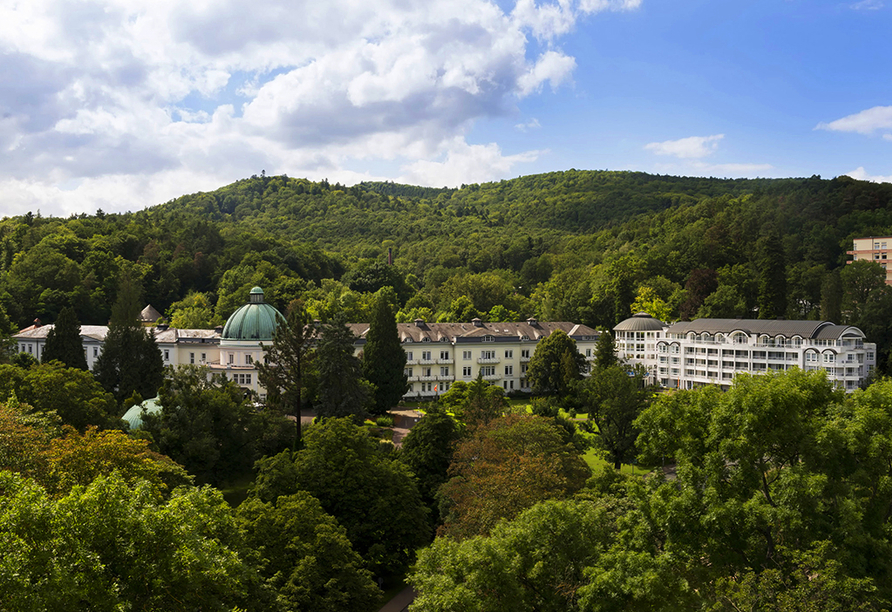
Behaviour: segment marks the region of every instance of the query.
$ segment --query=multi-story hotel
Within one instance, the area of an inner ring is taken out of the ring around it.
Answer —
[[[643,365],[653,381],[665,387],[689,389],[705,385],[730,386],[736,374],[743,372],[758,374],[773,371],[784,371],[797,367],[804,370],[824,370],[831,381],[848,392],[858,389],[876,365],[876,345],[865,341],[864,333],[856,327],[823,321],[748,320],[738,319],[700,319],[690,322],[665,324],[645,313],[639,313],[614,327],[619,357]]]
[[[481,373],[485,380],[500,386],[508,393],[515,391],[531,392],[526,369],[538,343],[560,329],[576,342],[577,349],[589,362],[593,360],[599,332],[587,326],[566,322],[541,322],[531,318],[524,322],[487,323],[475,318],[471,323],[427,323],[420,319],[397,325],[399,337],[407,356],[406,374],[410,383],[406,397],[431,397],[447,391],[453,383],[458,381],[471,382]],[[369,327],[369,323],[349,324],[357,339],[355,346],[357,354],[361,353]]]
[[[886,285],[892,285],[892,267],[886,267],[890,260],[889,256],[892,252],[892,237],[868,237],[854,239],[853,244],[853,250],[847,251],[848,254],[852,256],[852,260],[846,263],[863,260],[877,262],[886,272]]]
[[[480,372],[485,379],[507,391],[531,391],[526,374],[529,362],[539,341],[558,330],[563,331],[576,341],[578,349],[590,363],[593,359],[599,332],[586,326],[567,322],[542,322],[532,319],[518,323],[487,323],[477,319],[469,323],[426,323],[421,320],[397,325],[399,337],[407,356],[406,373],[410,382],[406,398],[429,398],[445,392],[455,381],[472,381]],[[164,326],[150,327],[162,353],[164,365],[203,365],[263,398],[266,392],[259,383],[255,364],[263,358],[263,346],[271,344],[277,323],[284,318],[273,306],[265,302],[263,291],[256,286],[250,293],[249,302],[232,314],[222,329],[208,330],[170,329]],[[40,359],[51,325],[29,327],[14,336],[19,352],[29,353]],[[81,336],[90,370],[100,354],[107,330],[107,326],[81,326]],[[362,354],[369,323],[349,324],[356,338],[354,347],[357,354]]]

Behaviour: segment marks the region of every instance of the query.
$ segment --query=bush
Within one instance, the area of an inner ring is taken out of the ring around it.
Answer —
[[[380,427],[393,427],[393,421],[392,417],[386,416],[380,416],[375,420],[376,425]]]

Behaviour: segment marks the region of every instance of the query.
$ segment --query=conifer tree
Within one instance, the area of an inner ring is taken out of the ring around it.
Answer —
[[[295,450],[301,446],[300,416],[302,408],[302,394],[313,355],[312,351],[317,329],[311,325],[309,315],[301,302],[294,299],[288,306],[284,321],[280,320],[273,337],[272,345],[264,347],[264,363],[257,363],[258,377],[267,392],[267,403],[285,414],[293,415],[298,419],[295,435]]]
[[[385,295],[379,294],[374,307],[363,355],[363,369],[366,379],[375,386],[374,399],[372,411],[377,414],[383,414],[398,403],[407,390],[407,378],[405,369],[407,358],[399,339],[394,311]]]
[[[318,386],[316,412],[319,417],[359,416],[365,413],[371,394],[371,387],[363,377],[362,364],[354,354],[354,335],[346,325],[342,315],[336,315],[335,319],[324,327],[316,349],[317,379]]]
[[[595,366],[596,370],[603,370],[613,366],[618,365],[618,360],[615,341],[611,331],[603,331],[599,336],[595,351],[596,351]]]
[[[138,317],[140,312],[141,288],[138,282],[133,280],[128,271],[122,275],[107,335],[101,352],[94,366],[94,374],[99,382],[120,401],[130,397],[136,392],[143,398],[154,398],[163,381],[163,357],[151,333],[139,324]]]
[[[87,370],[87,363],[82,341],[80,335],[80,324],[73,309],[68,306],[61,310],[53,328],[48,333],[42,359],[44,363],[57,359],[68,367]]]

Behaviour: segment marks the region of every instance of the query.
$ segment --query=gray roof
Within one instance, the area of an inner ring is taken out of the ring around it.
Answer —
[[[142,322],[149,322],[154,323],[163,316],[159,313],[150,303],[141,311],[139,319]]]
[[[34,327],[23,330],[13,335],[13,338],[21,340],[31,339],[34,340],[45,340],[50,330],[54,328],[53,324]],[[108,326],[86,325],[80,325],[80,336],[84,339],[88,339],[103,342],[108,331]]]
[[[653,317],[649,314],[645,312],[640,312],[614,326],[614,331],[660,331],[666,326],[663,322]]]
[[[740,319],[697,319],[690,322],[681,322],[670,325],[667,330],[667,334],[708,333],[712,334],[721,333],[728,334],[738,331],[751,335],[756,334],[760,335],[765,334],[772,337],[778,336],[791,337],[796,336],[813,339],[832,339],[839,338],[847,330],[851,330],[859,335],[863,335],[858,328],[842,325],[837,325],[827,321]]]
[[[548,336],[555,331],[562,330],[574,339],[581,339],[586,337],[597,338],[600,332],[587,326],[570,322],[542,322],[531,319],[524,322],[464,323],[426,323],[420,320],[410,323],[397,323],[397,329],[401,342],[457,342],[478,340],[490,335],[497,341],[512,341],[524,339],[537,341]],[[352,323],[347,325],[358,339],[364,340],[369,328],[369,323]]]

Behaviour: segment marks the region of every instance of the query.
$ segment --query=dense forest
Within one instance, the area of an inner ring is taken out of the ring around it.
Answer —
[[[362,183],[351,187],[279,176],[255,176],[207,193],[196,193],[134,213],[81,215],[63,219],[30,214],[0,220],[0,303],[14,326],[54,321],[63,307],[71,306],[83,324],[107,323],[121,272],[129,269],[145,288],[145,298],[178,327],[207,327],[218,324],[243,303],[251,286],[262,285],[269,300],[281,309],[294,298],[302,298],[312,316],[326,321],[339,311],[353,321],[369,320],[372,293],[384,286],[395,287],[400,320],[522,319],[572,320],[607,329],[638,309],[670,321],[701,316],[820,318],[859,325],[881,345],[887,337],[887,295],[874,283],[877,271],[847,272],[845,262],[853,237],[892,234],[892,186],[839,178],[730,180],[657,176],[642,173],[570,170],[454,189],[431,189],[391,183]],[[395,265],[385,265],[390,250]]]
[[[420,593],[411,611],[607,610],[884,610],[892,603],[892,471],[892,381],[874,376],[867,388],[847,395],[818,371],[737,377],[730,390],[657,391],[645,384],[643,373],[618,362],[611,334],[602,334],[590,375],[583,377],[584,361],[567,335],[555,334],[540,343],[528,366],[535,397],[511,400],[483,379],[457,383],[431,403],[397,449],[380,390],[406,366],[393,320],[570,320],[606,328],[642,309],[666,321],[704,317],[818,318],[859,325],[879,347],[880,369],[888,373],[892,340],[892,296],[880,264],[845,264],[854,237],[892,234],[892,187],[847,179],[721,180],[573,170],[452,190],[367,182],[352,187],[263,175],[136,212],[51,218],[33,214],[0,220],[0,338],[36,319],[55,323],[59,360],[38,363],[28,355],[0,355],[0,608],[12,610],[376,610],[389,589],[411,584]],[[254,284],[288,317],[273,341],[271,365],[258,368],[270,396],[262,406],[234,384],[193,365],[162,371],[160,351],[136,320],[142,304],[151,302],[175,328],[219,326],[245,300]],[[355,355],[347,321],[366,321],[388,331],[375,340],[389,371],[377,378]],[[76,324],[111,324],[101,363],[92,374],[84,369]],[[142,413],[142,429],[128,430],[120,416],[159,388],[157,414]],[[303,397],[317,411],[315,423],[294,427]],[[307,337],[311,319],[323,320],[321,339]]]

